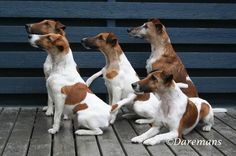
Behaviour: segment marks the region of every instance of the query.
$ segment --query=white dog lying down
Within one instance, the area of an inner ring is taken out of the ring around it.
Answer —
[[[129,61],[122,50],[118,42],[118,39],[114,33],[103,32],[95,36],[82,39],[81,43],[82,43],[85,48],[89,49],[93,49],[100,50],[104,54],[106,61],[106,66],[101,70],[90,77],[86,82],[88,86],[98,77],[102,74],[108,91],[109,97],[109,105],[113,104],[113,113],[115,118],[118,111],[117,110],[122,106],[117,104],[121,99],[123,104],[131,104],[132,107],[135,113],[142,117],[147,119],[138,119],[134,122],[141,124],[146,123],[152,123],[157,110],[158,103],[160,102],[154,95],[153,93],[147,93],[140,95],[136,95],[132,89],[131,84],[139,80],[139,78],[136,73]],[[111,122],[113,123],[115,119],[114,117]],[[128,94],[130,96],[127,98]]]
[[[176,138],[182,138],[182,134],[186,134],[190,132],[197,125],[199,121],[203,121],[202,131],[210,131],[214,121],[213,111],[216,112],[225,112],[228,110],[220,108],[216,109],[212,109],[210,104],[206,101],[198,97],[194,98],[188,98],[180,89],[176,84],[173,79],[173,75],[165,73],[164,71],[154,71],[145,78],[139,81],[132,84],[132,86],[136,93],[147,93],[152,92],[160,98],[161,102],[158,107],[158,111],[155,118],[151,128],[146,132],[139,136],[133,138],[131,142],[139,143],[143,143],[147,145],[152,145],[160,143],[160,142]],[[162,126],[168,127],[169,132],[162,134],[158,134]]]
[[[102,128],[108,127],[111,119],[110,111],[112,107],[104,102],[94,94],[89,89],[80,75],[77,71],[76,66],[77,66],[73,58],[72,52],[70,48],[69,44],[66,38],[59,34],[48,34],[46,35],[29,35],[29,40],[32,46],[43,49],[51,56],[52,60],[52,67],[51,72],[47,80],[48,92],[52,98],[52,99],[55,104],[55,108],[54,123],[52,128],[48,130],[49,133],[54,134],[59,131],[61,116],[64,109],[64,114],[70,115],[76,112],[79,126],[88,129],[78,129],[75,133],[79,135],[99,135],[103,133]]]

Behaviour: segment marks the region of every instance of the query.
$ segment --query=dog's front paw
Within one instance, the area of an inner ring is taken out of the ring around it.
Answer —
[[[149,145],[153,146],[153,145],[161,143],[160,142],[160,141],[154,138],[151,138],[146,140],[142,143],[145,145]]]
[[[58,129],[54,128],[52,128],[48,130],[48,133],[53,134],[57,133],[58,131]]]
[[[69,120],[70,119],[68,115],[67,114],[63,114],[63,120]]]
[[[138,136],[131,139],[132,144],[133,143],[142,143],[144,141],[142,137]]]
[[[53,114],[53,110],[49,109],[47,109],[46,114],[45,112],[46,116],[52,116]]]
[[[202,127],[202,130],[206,132],[209,132],[211,129],[211,125],[206,125]]]
[[[42,111],[47,111],[48,107],[49,106],[44,106],[42,109]]]

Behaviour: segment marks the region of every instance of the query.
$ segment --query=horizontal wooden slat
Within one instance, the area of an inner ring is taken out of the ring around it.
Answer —
[[[52,2],[46,1],[44,2],[36,1],[38,2],[28,1],[27,2],[21,1],[0,1],[0,17],[26,17],[57,18],[85,18],[118,19],[146,19],[152,17],[158,17],[162,19],[216,19],[227,20],[236,19],[236,4],[226,4],[204,3],[148,3],[112,2],[110,3],[102,2]]]
[[[236,37],[236,29],[232,28],[168,28],[167,30],[170,36],[171,42],[175,44],[236,44],[235,35]],[[127,32],[127,27],[78,27],[72,26],[74,27],[68,27],[66,30],[68,38],[71,43],[80,43],[81,39],[89,36],[93,36],[101,32],[114,32],[118,37],[120,43],[146,43],[146,41],[142,39],[130,38]],[[27,43],[28,41],[27,34],[25,30],[24,26],[0,26],[0,42],[7,43],[11,42],[20,43]]]
[[[1,77],[0,80],[0,94],[25,94],[29,93],[31,94],[42,93],[46,93],[45,80],[43,77]],[[236,81],[236,77],[192,77],[192,79],[196,85],[200,93],[236,93],[236,87],[235,85]],[[105,87],[103,78],[97,78],[99,79],[95,80],[91,87],[94,92],[97,93],[106,93],[106,87]]]
[[[213,53],[205,52],[178,52],[178,54],[187,68],[191,69],[236,69],[236,53],[224,52],[220,53],[220,52]],[[46,57],[46,52],[38,52],[0,52],[0,68],[42,68]],[[74,58],[80,68],[102,68],[105,64],[105,60],[103,55],[99,52],[90,52],[74,52]],[[147,60],[151,52],[127,52],[125,53],[134,68],[144,68],[146,64],[146,60]],[[96,62],[96,64],[89,63],[91,62]]]

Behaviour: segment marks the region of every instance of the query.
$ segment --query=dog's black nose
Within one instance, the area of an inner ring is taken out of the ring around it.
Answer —
[[[83,38],[81,41],[81,43],[85,43],[85,42],[87,38]]]
[[[25,24],[25,28],[27,29],[31,26],[29,24]]]
[[[133,30],[130,28],[128,28],[127,31],[129,33]]]
[[[32,37],[32,35],[28,35],[28,39],[31,39]]]
[[[25,28],[28,34],[29,32],[30,34],[30,30],[31,24],[25,24]]]
[[[131,84],[133,89],[137,87],[138,83],[136,82]]]

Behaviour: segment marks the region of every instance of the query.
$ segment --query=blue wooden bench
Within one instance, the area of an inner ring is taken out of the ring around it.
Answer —
[[[137,39],[130,38],[126,32],[127,27],[140,25],[150,17],[159,17],[166,26],[174,46],[178,54],[181,58],[200,93],[201,97],[208,99],[214,105],[236,105],[236,99],[236,38],[236,5],[230,1],[223,1],[220,3],[213,3],[209,0],[209,3],[203,3],[199,0],[199,3],[188,3],[184,0],[176,1],[176,3],[167,3],[155,1],[147,2],[140,0],[136,2],[132,2],[128,0],[119,0],[119,2],[112,0],[105,1],[101,0],[94,0],[89,2],[83,1],[37,1],[20,0],[16,1],[0,1],[0,105],[4,106],[15,105],[19,106],[26,105],[46,105],[46,95],[45,82],[42,68],[46,54],[33,48],[28,44],[27,37],[24,27],[25,23],[37,22],[43,19],[57,19],[68,26],[66,30],[73,51],[75,59],[80,68],[81,74],[85,79],[101,68],[105,62],[103,55],[95,51],[87,52],[80,44],[81,38],[88,36],[94,35],[100,32],[109,31],[116,33],[123,48],[130,61],[141,77],[146,76],[145,63],[150,53],[150,47],[145,41]],[[92,90],[104,99],[106,95],[106,90],[102,78],[98,78],[92,86]]]

